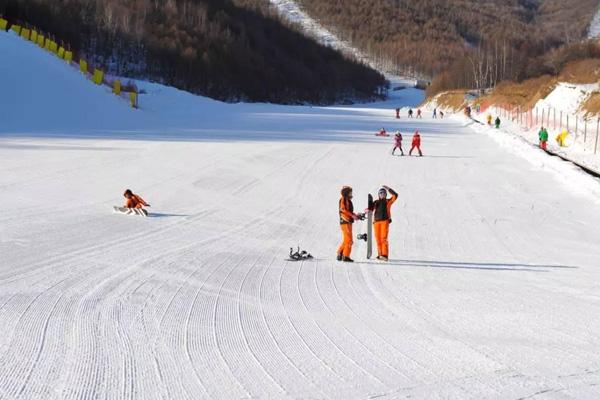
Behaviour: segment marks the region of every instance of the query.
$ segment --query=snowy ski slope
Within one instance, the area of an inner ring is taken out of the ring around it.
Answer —
[[[383,70],[364,53],[350,43],[341,39],[334,33],[322,25],[310,16],[293,0],[269,0],[272,5],[277,9],[281,16],[298,25],[301,29],[320,43],[324,45],[335,49],[343,53],[351,56],[361,61],[372,68],[378,70],[385,75],[386,79],[391,83],[392,88],[397,87],[414,87],[417,80],[406,77],[395,75]]]
[[[600,5],[595,15],[589,28],[588,33],[588,38],[592,39],[595,38],[599,38],[600,36]]]
[[[528,151],[500,147],[489,135],[477,133],[461,118],[410,120],[393,120],[393,107],[418,102],[419,92],[404,90],[390,102],[350,107],[287,107],[259,104],[227,105],[148,83],[138,112],[86,81],[56,59],[6,34],[0,34],[0,53],[13,55],[0,63],[0,87],[28,91],[1,99],[0,151],[0,399],[525,399],[600,399],[600,259],[598,198],[586,188],[598,188],[598,181],[582,175],[580,191],[563,182],[570,166],[527,162]],[[365,245],[355,244],[353,265],[333,260],[340,237],[337,212],[338,189],[346,183],[354,187],[356,208],[364,208],[367,194],[386,183],[401,194],[393,209],[390,263],[365,260]],[[425,158],[391,157],[391,140],[372,135],[380,126],[405,133],[405,152],[411,130],[421,129]],[[149,219],[112,214],[111,207],[123,203],[122,191],[129,186],[152,205]],[[317,258],[312,262],[286,263],[288,248],[300,244]]]

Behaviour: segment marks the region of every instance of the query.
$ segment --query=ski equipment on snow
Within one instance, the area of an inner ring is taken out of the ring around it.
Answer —
[[[149,215],[147,210],[146,210],[142,208],[131,208],[115,206],[113,208],[114,212],[115,212],[128,215],[135,215],[147,217]]]
[[[290,247],[290,251],[288,261],[300,261],[312,259],[313,257],[311,254],[304,250],[300,250],[300,249],[299,245],[296,252],[295,250],[295,253],[292,247]]]

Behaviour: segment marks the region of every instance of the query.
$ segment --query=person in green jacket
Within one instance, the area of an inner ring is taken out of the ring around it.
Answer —
[[[497,118],[495,120],[495,128],[498,129],[499,129],[501,121],[500,120],[499,116],[497,116]]]
[[[548,132],[546,129],[547,128],[542,127],[539,133],[540,148],[544,150],[547,150],[547,142],[549,137]]]

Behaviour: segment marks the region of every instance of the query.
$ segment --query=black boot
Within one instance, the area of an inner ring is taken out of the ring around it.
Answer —
[[[343,257],[343,254],[342,253],[338,253],[337,256],[337,261],[342,261]]]
[[[354,262],[354,260],[353,260],[349,257],[343,257],[342,261],[345,262]]]

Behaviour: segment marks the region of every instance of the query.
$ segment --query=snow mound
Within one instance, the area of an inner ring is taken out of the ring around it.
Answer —
[[[541,109],[544,108],[554,108],[568,114],[575,114],[580,112],[583,104],[592,93],[600,88],[600,84],[574,84],[562,82],[558,84],[554,90],[544,99],[537,102],[535,106]]]

